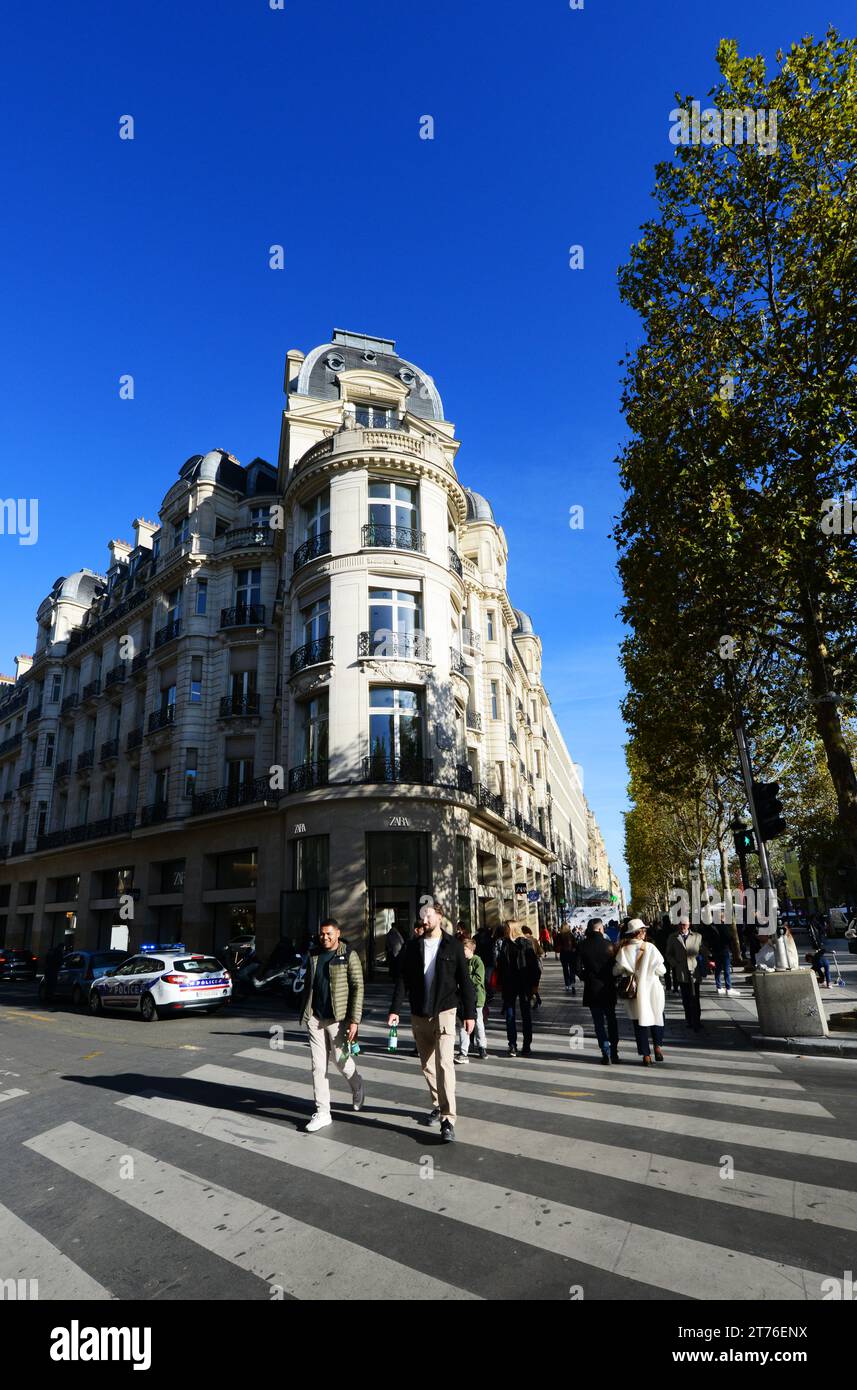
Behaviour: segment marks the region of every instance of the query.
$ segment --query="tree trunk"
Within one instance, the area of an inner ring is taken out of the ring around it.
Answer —
[[[816,728],[823,746],[828,769],[836,796],[839,820],[842,836],[853,864],[857,867],[857,777],[843,732],[841,721],[833,693],[829,688],[825,663],[830,654],[821,623],[821,615],[805,590],[801,596],[804,637],[811,690],[814,702]]]

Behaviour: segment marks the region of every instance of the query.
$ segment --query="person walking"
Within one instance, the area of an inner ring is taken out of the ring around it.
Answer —
[[[666,957],[680,990],[687,1028],[695,1032],[702,1031],[700,994],[701,974],[699,960],[704,948],[701,933],[691,931],[689,918],[683,917],[680,921],[678,930],[671,933],[666,946]]]
[[[603,1064],[619,1064],[618,1041],[618,1026],[615,1012],[617,989],[613,968],[616,950],[605,937],[603,920],[594,918],[587,925],[585,937],[578,954],[578,964],[583,980],[583,1004],[590,1009]]]
[[[661,1063],[665,1060],[661,1045],[663,1041],[665,996],[662,980],[665,974],[664,958],[656,946],[646,940],[646,925],[641,919],[631,918],[623,929],[612,973],[620,979],[619,993],[624,995],[628,1014],[633,1023],[637,1048],[644,1066],[652,1066],[652,1051],[656,1062]]]
[[[539,966],[531,942],[522,934],[513,937],[512,924],[508,922],[503,925],[496,965],[506,1024],[509,1056],[518,1056],[517,1041],[517,1008],[520,1007],[523,1036],[522,1056],[527,1057],[531,1055],[532,1037],[532,1017],[530,999],[539,977]]]
[[[475,943],[469,936],[462,943],[466,962],[474,990],[476,1010],[475,1015],[475,1035],[480,1057],[484,1059],[488,1054],[483,1008],[486,1002],[485,969],[482,959],[477,955]],[[460,1005],[458,1015],[458,1031],[459,1053],[455,1060],[458,1064],[467,1064],[469,1060],[470,1041],[471,1035],[465,1027]]]
[[[715,975],[715,985],[718,995],[727,995],[731,997],[740,997],[740,991],[732,987],[732,938],[730,925],[726,919],[723,910],[714,912],[708,934]]]
[[[531,926],[525,925],[522,929],[522,936],[526,937],[536,957],[538,968],[538,975],[534,989],[531,995],[531,1004],[532,1008],[541,1007],[542,1003],[539,987],[543,971],[542,960],[545,953],[540,942],[534,938]]]
[[[362,1013],[364,990],[363,971],[358,953],[341,939],[341,929],[334,919],[326,919],[319,928],[317,948],[310,950],[302,1000],[301,1022],[307,1029],[310,1047],[315,1111],[304,1132],[312,1133],[332,1124],[328,1070],[331,1055],[352,1092],[352,1109],[357,1112],[362,1108],[365,1097],[364,1083],[356,1068],[350,1047],[356,1038]]]
[[[405,938],[402,931],[394,921],[385,936],[385,953],[387,966],[391,979],[395,980],[398,975],[400,956],[405,944]]]
[[[576,944],[570,926],[564,925],[561,929],[559,935],[559,956],[563,974],[565,990],[574,994]]]
[[[422,908],[423,935],[409,942],[404,951],[400,973],[395,985],[387,1027],[398,1026],[400,1010],[406,994],[410,1002],[412,1029],[422,1069],[432,1100],[428,1124],[439,1124],[443,1142],[452,1142],[455,1138],[456,1104],[454,1054],[457,1011],[460,1005],[464,1029],[470,1034],[475,1027],[476,998],[463,948],[456,938],[443,930],[441,910],[435,904]]]

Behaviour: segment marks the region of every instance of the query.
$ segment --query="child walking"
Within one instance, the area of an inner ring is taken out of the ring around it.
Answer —
[[[484,1018],[482,1012],[486,999],[485,968],[483,960],[476,954],[476,944],[472,938],[465,938],[462,944],[469,972],[476,996],[476,1016],[474,1034],[480,1058],[484,1058],[488,1053]],[[459,1055],[455,1057],[455,1063],[469,1064],[470,1035],[463,1025],[463,1019],[458,1016]]]

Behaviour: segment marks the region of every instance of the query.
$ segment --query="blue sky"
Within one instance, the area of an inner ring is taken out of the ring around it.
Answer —
[[[636,322],[618,303],[616,271],[649,210],[654,163],[672,154],[668,133],[674,91],[704,96],[714,80],[718,38],[736,37],[742,51],[766,54],[832,22],[848,33],[852,6],[835,0],[781,0],[770,8],[590,0],[577,12],[564,0],[438,0],[419,6],[384,0],[285,0],[281,11],[260,0],[150,0],[144,5],[48,1],[7,15],[2,56],[4,177],[3,458],[0,495],[39,498],[38,544],[0,535],[0,671],[32,648],[35,607],[57,577],[84,565],[103,569],[108,538],[129,536],[134,515],[152,516],[185,458],[215,446],[276,461],[284,352],[324,341],[334,326],[396,338],[400,352],[432,372],[462,444],[457,466],[464,481],[489,497],[509,539],[511,599],[530,613],[545,645],[545,682],[616,866],[621,866],[626,789],[617,654],[619,593],[609,532],[621,502],[614,460],[624,434],[619,410],[620,358],[637,336]],[[119,377],[134,376],[135,400],[119,400]],[[135,140],[119,140],[119,118],[134,116]],[[267,266],[272,243],[285,249],[284,271]],[[569,269],[571,244],[584,246],[584,269]],[[435,139],[418,138],[423,115],[435,118]],[[584,529],[568,527],[572,505],[584,506]]]

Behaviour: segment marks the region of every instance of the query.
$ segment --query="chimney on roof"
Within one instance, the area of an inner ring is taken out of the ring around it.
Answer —
[[[16,676],[16,680],[19,679],[29,671],[33,663],[33,659],[31,655],[22,654],[15,657]]]

